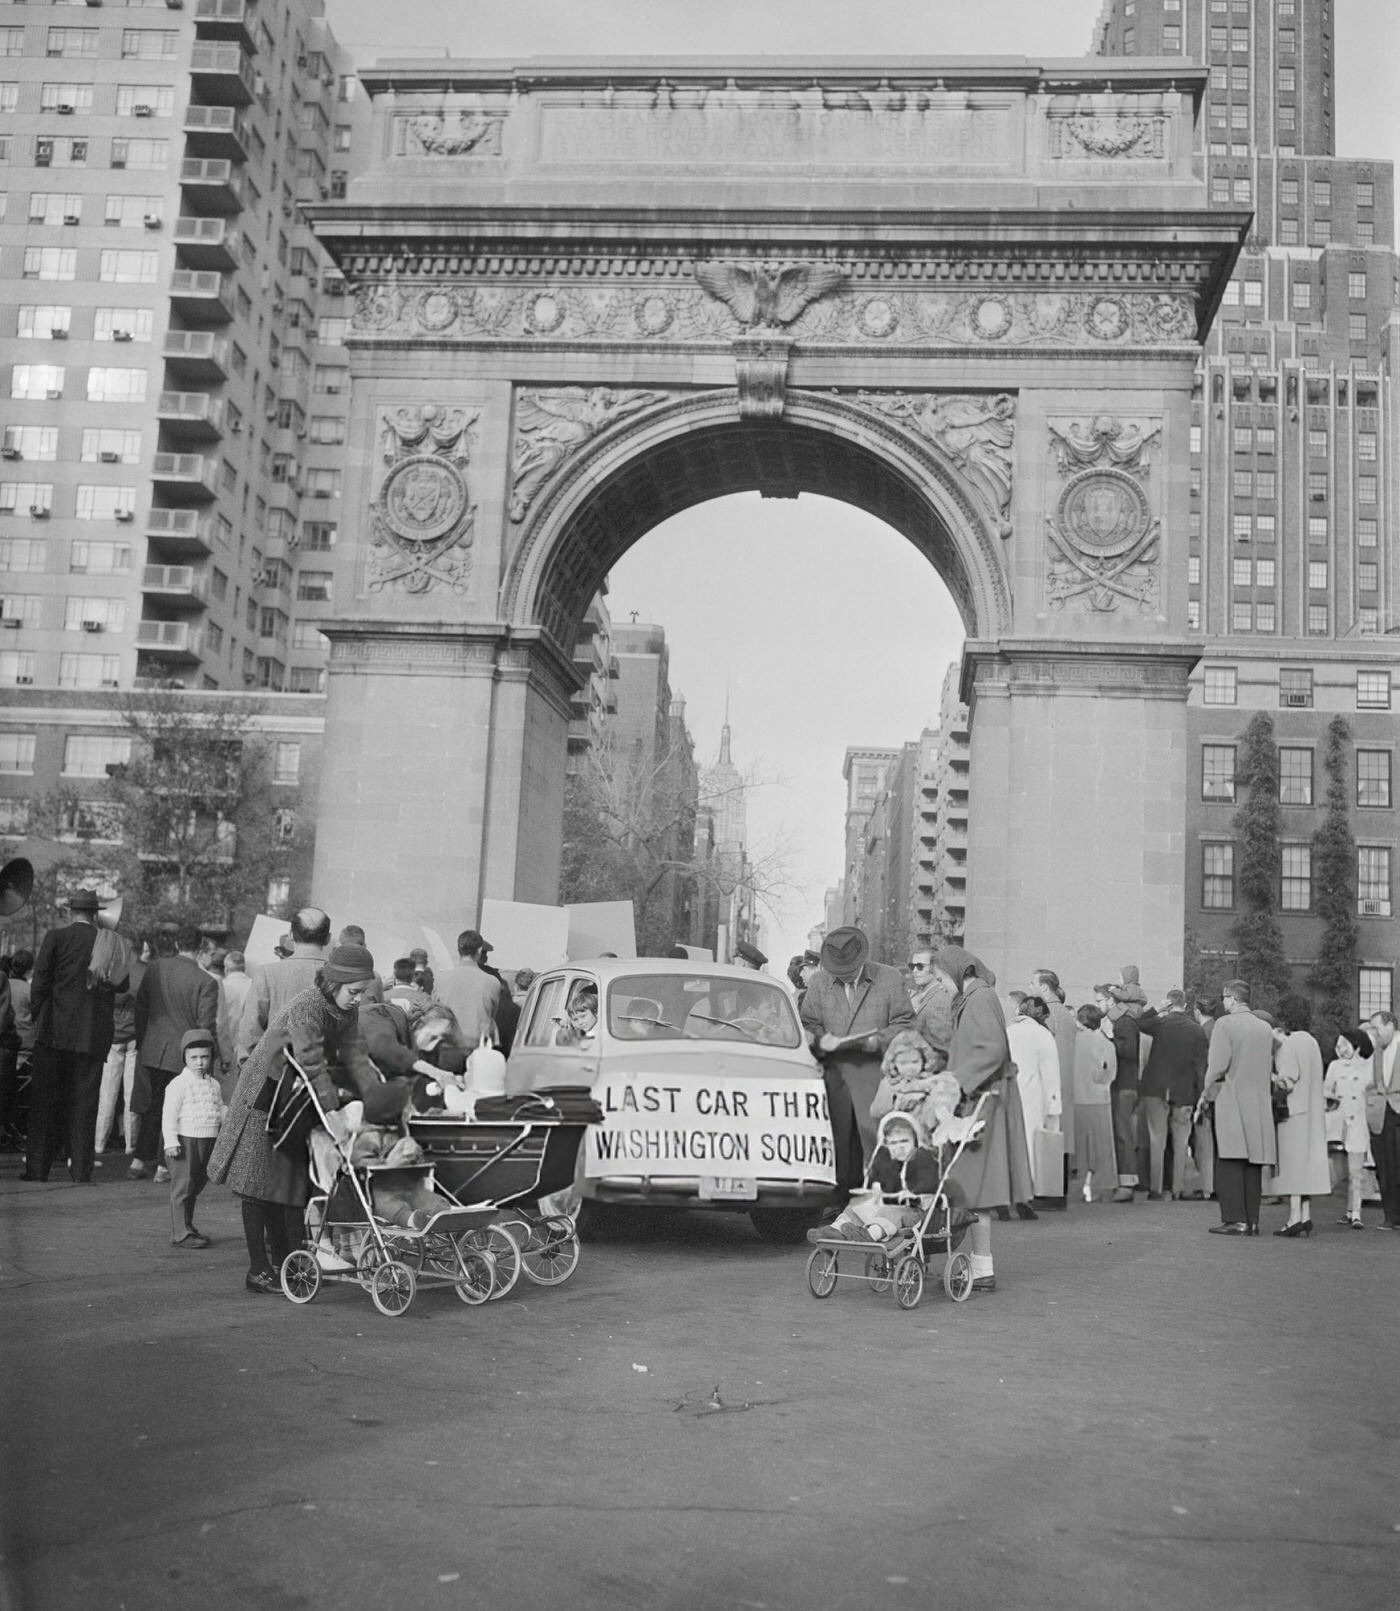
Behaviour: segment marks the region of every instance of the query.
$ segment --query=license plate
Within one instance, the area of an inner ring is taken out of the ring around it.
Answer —
[[[706,1200],[755,1200],[757,1195],[756,1181],[750,1178],[714,1176],[699,1178],[698,1198]]]

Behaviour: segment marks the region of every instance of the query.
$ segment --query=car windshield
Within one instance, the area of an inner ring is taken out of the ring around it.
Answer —
[[[608,1021],[611,1037],[620,1040],[671,1040],[709,1039],[758,1044],[792,1049],[802,1045],[802,1036],[790,998],[779,984],[758,976],[747,979],[677,972],[662,974],[640,974],[615,978],[608,987]]]

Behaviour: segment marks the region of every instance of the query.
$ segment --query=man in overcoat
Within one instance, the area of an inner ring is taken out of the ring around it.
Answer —
[[[77,1184],[90,1184],[94,1160],[95,1125],[103,1065],[113,1039],[113,1001],[124,980],[89,987],[88,971],[97,937],[98,896],[91,890],[78,890],[69,900],[69,924],[46,932],[34,968],[31,991],[34,1044],[25,1179],[45,1180],[66,1136],[70,1175]]]
[[[1215,1182],[1222,1223],[1209,1228],[1212,1234],[1257,1236],[1263,1167],[1277,1162],[1277,1149],[1270,1090],[1273,1061],[1273,1034],[1269,1023],[1251,1013],[1249,982],[1236,980],[1222,986],[1224,1015],[1215,1023],[1210,1040],[1202,1105],[1214,1108]]]
[[[859,928],[845,925],[830,932],[820,950],[820,966],[811,979],[801,1007],[801,1018],[823,1070],[836,1153],[837,1186],[849,1190],[862,1184],[864,1159],[872,1155],[876,1144],[875,1128],[870,1117],[870,1104],[879,1083],[882,1056],[894,1034],[914,1023],[914,1011],[900,972],[895,967],[869,962],[869,940]]]
[[[217,1037],[218,981],[197,964],[202,937],[196,928],[187,924],[175,934],[175,956],[158,956],[146,970],[135,996],[135,1025],[139,1060],[131,1105],[140,1118],[130,1173],[138,1179],[156,1165],[161,1146],[161,1119],[166,1088],[184,1066],[182,1040],[187,1030],[199,1028]],[[160,1166],[156,1178],[163,1178],[164,1165]]]
[[[1167,1139],[1170,1132],[1173,1152],[1172,1198],[1184,1196],[1186,1164],[1194,1110],[1202,1092],[1209,1046],[1204,1030],[1186,1010],[1185,994],[1179,990],[1169,990],[1158,1007],[1144,1012],[1138,1020],[1141,1032],[1151,1038],[1152,1044],[1141,1079],[1139,1098],[1149,1153],[1149,1200],[1162,1200],[1164,1193],[1164,1164]]]
[[[235,1039],[236,1057],[240,1066],[248,1058],[279,1011],[312,984],[325,962],[331,933],[331,919],[324,910],[307,907],[296,912],[291,921],[291,949],[276,962],[259,966],[245,995]]]

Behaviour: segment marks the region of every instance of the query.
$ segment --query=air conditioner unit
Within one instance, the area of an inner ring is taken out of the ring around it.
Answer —
[[[55,111],[60,115],[72,115],[74,112],[74,107],[70,104],[64,103],[56,106]]]
[[[104,623],[90,620],[85,620],[81,623],[83,632],[92,633],[100,633],[104,631]]]
[[[148,230],[159,230],[162,226],[162,220],[159,215],[151,214],[146,214],[143,219],[144,227]]]
[[[315,498],[326,499],[331,498],[331,492],[328,488],[318,487],[312,490],[311,496]]]
[[[121,157],[113,156],[110,163],[111,168],[116,169],[125,169],[127,165],[125,157]]]
[[[296,440],[305,440],[307,437],[307,432],[305,428],[296,430]]]
[[[127,509],[120,509],[115,512],[115,520],[119,523],[134,523],[134,512]]]
[[[103,679],[100,686],[105,689],[115,689],[119,687],[119,683],[117,679]]]
[[[46,400],[60,400],[62,396],[62,389],[51,389],[46,391]]]
[[[132,111],[132,115],[138,118],[150,118],[153,114],[153,108],[145,104],[138,104],[133,106]]]
[[[1382,899],[1361,899],[1358,904],[1359,910],[1359,915],[1370,916],[1389,916],[1390,908],[1390,901]]]
[[[1282,703],[1285,707],[1294,708],[1309,708],[1312,701],[1310,694],[1301,692],[1289,692],[1284,695]]]
[[[65,327],[55,327],[50,330],[49,337],[53,340],[67,340],[69,337],[69,330]]]
[[[19,460],[23,457],[22,452],[18,447],[10,446],[6,446],[0,449],[0,458],[7,460]]]
[[[46,521],[50,519],[50,511],[46,508],[38,506],[31,506],[30,511],[30,515],[33,520]]]
[[[110,450],[102,450],[99,455],[100,462],[105,463],[120,463],[120,453]]]
[[[18,630],[21,626],[21,620],[17,617],[0,617],[0,628]]]
[[[34,681],[33,675],[17,675],[15,681],[17,685],[32,685]]]
[[[116,330],[112,332],[112,340],[116,342],[130,342],[134,339],[132,332],[124,330]]]
[[[70,214],[66,214],[63,218],[63,224],[66,226],[77,226],[81,223],[80,215]]]

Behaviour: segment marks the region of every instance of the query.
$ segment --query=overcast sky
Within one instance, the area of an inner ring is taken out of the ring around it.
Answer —
[[[786,834],[797,846],[793,872],[802,892],[785,903],[767,944],[776,972],[820,918],[823,889],[840,875],[843,853],[842,756],[847,745],[896,746],[935,721],[944,669],[961,653],[962,625],[936,573],[901,537],[859,511],[819,498],[765,502],[749,494],[696,508],[649,533],[613,572],[609,604],[615,618],[661,622],[671,645],[673,688],[685,697],[700,760],[714,760],[728,692],[737,765],[774,781],[757,791],[750,805],[750,837],[760,848]],[[590,55],[1084,55],[1101,0],[883,0],[868,6],[841,0],[461,0],[327,0],[327,20],[362,65],[394,56],[512,57]],[[1400,50],[1400,0],[1337,0],[1338,154],[1400,158],[1395,86]]]

